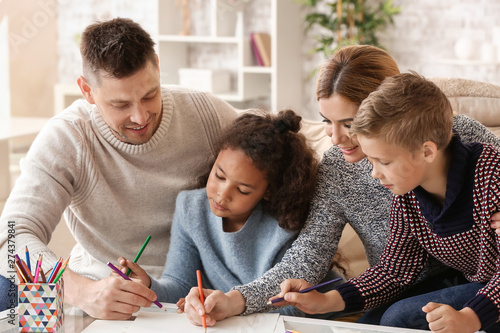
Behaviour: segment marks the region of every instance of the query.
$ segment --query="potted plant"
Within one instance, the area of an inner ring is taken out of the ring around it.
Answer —
[[[377,33],[389,24],[393,24],[393,16],[400,12],[400,7],[393,6],[393,0],[384,0],[377,6],[371,6],[366,4],[364,0],[300,0],[301,3],[309,7],[305,19],[307,32],[313,30],[317,44],[312,51],[313,53],[321,52],[328,58],[331,54],[341,46],[355,44],[365,44],[377,46],[382,48],[377,37]]]

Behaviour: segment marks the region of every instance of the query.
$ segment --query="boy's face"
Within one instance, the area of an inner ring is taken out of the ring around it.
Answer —
[[[103,118],[110,128],[115,136],[121,141],[132,144],[142,144],[149,141],[157,129],[161,121],[162,109],[162,103],[160,83],[158,68],[148,61],[147,65],[132,76],[118,79],[104,76],[101,75],[100,84],[93,84],[91,88],[85,81],[83,84],[90,88],[88,94],[84,96],[91,103],[96,105]]]
[[[259,169],[254,166],[252,159],[240,150],[224,149],[219,154],[212,169],[207,183],[206,190],[211,210],[215,215],[223,218],[225,223],[231,223],[233,231],[241,228],[250,216],[254,208],[266,194],[269,184],[264,174]]]
[[[364,152],[373,166],[372,177],[380,180],[381,185],[389,189],[393,194],[400,195],[406,194],[418,186],[422,184],[425,176],[426,164],[421,154],[410,152],[398,146],[388,143],[381,139],[358,136],[358,140]]]
[[[321,98],[319,101],[320,114],[324,119],[326,134],[330,137],[333,144],[339,147],[344,157],[347,162],[355,163],[365,158],[365,155],[361,149],[356,139],[351,137],[349,133],[350,125],[356,115],[358,108],[357,104],[342,96],[337,94],[327,98]]]

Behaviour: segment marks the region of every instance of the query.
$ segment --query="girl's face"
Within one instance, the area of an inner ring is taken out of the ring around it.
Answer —
[[[339,147],[346,161],[353,163],[361,160],[366,157],[361,149],[357,140],[350,137],[349,132],[350,125],[356,115],[359,105],[340,95],[335,94],[328,98],[321,98],[319,101],[320,114],[324,119],[326,134],[330,137],[333,144]]]
[[[245,223],[260,200],[266,196],[269,183],[266,179],[264,173],[254,166],[252,159],[241,150],[223,149],[219,154],[211,171],[206,188],[208,198],[211,210],[215,215],[223,218],[225,231],[236,231],[242,228]]]

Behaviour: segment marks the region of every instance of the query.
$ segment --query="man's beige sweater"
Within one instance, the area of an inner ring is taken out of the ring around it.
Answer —
[[[153,237],[140,259],[140,263],[153,277],[159,277],[163,269],[169,244],[171,223],[177,194],[182,190],[195,188],[199,176],[209,171],[209,162],[214,156],[214,143],[222,128],[234,120],[237,114],[230,105],[209,94],[162,86],[163,114],[158,130],[146,144],[133,145],[122,142],[115,137],[95,106],[83,100],[76,101],[68,109],[51,119],[38,136],[21,165],[21,175],[7,201],[0,220],[0,274],[5,275],[10,271],[8,260],[13,248],[17,254],[24,253],[24,247],[28,244],[33,264],[40,253],[44,253],[43,270],[51,268],[58,258],[46,247],[63,213],[66,221],[77,242],[71,254],[70,269],[79,274],[92,279],[100,279],[109,275],[110,271],[106,265],[107,261],[115,262],[120,255],[133,259],[148,235]],[[13,221],[15,238],[7,239],[9,232],[9,221]]]

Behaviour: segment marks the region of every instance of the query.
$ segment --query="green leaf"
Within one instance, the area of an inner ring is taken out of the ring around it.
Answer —
[[[343,10],[341,17],[337,17],[337,1],[321,0],[296,0],[307,7],[307,13],[304,18],[306,31],[310,31],[314,28],[318,28],[313,37],[317,43],[312,52],[315,53],[321,52],[328,57],[336,50],[342,46],[363,43],[363,44],[374,45],[383,48],[379,43],[376,34],[390,24],[394,23],[393,17],[401,12],[401,7],[397,7],[393,5],[393,0],[385,0],[378,6],[374,8],[367,5],[366,1],[361,5],[355,0],[343,0],[342,4]],[[347,36],[342,36],[340,43],[337,39],[337,29],[341,26],[343,31],[349,29],[348,22],[348,14],[349,8],[353,8],[355,30],[351,32],[356,34],[348,39]],[[359,19],[359,13],[362,13],[362,20]]]

